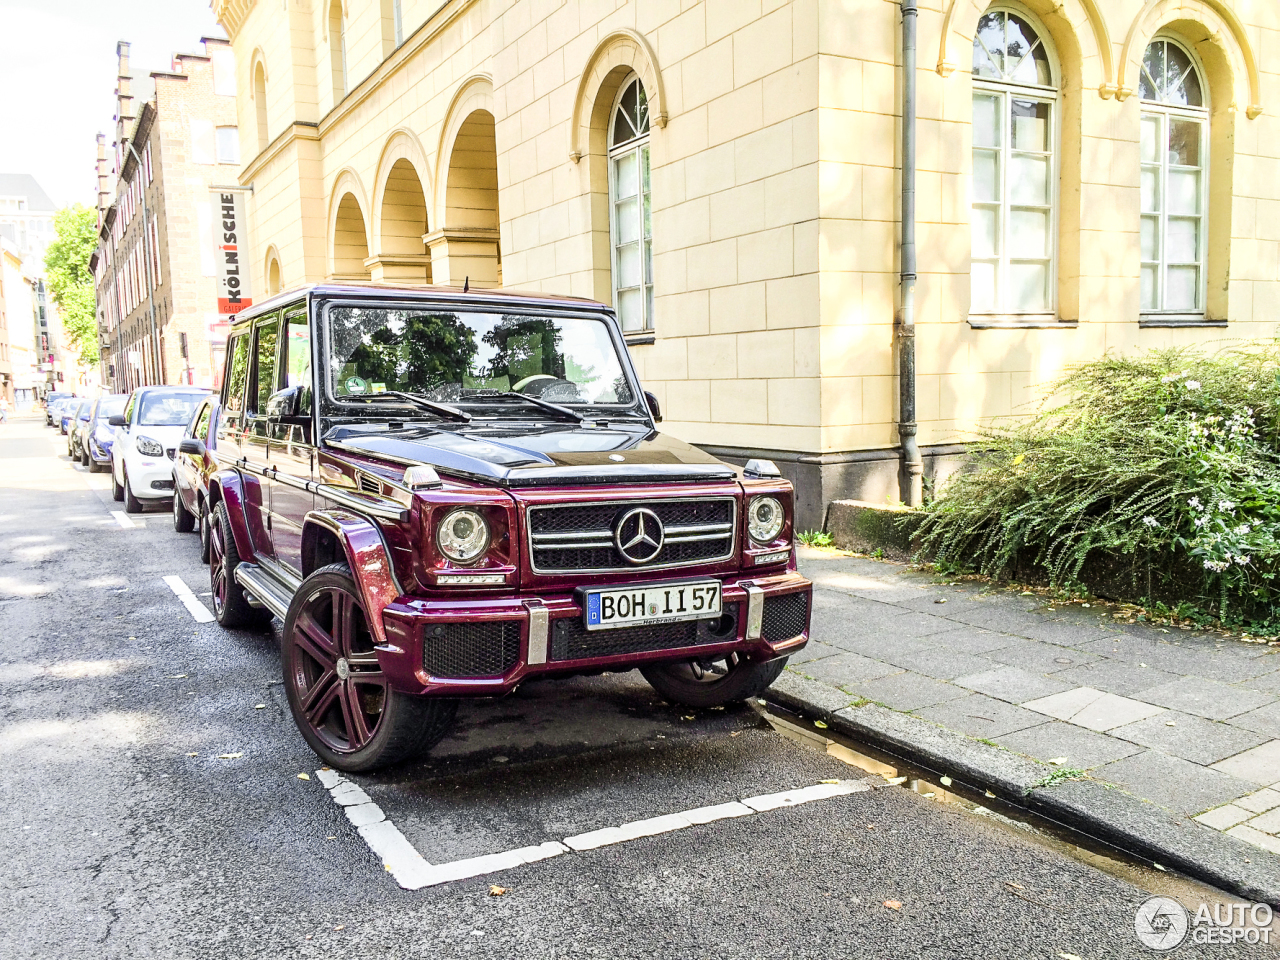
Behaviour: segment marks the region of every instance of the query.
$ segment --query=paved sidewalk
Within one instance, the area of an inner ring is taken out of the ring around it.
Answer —
[[[941,584],[937,577],[894,564],[801,547],[800,569],[816,583],[811,643],[789,663],[789,671],[819,682],[851,703],[870,701],[1066,771],[1076,769],[1162,807],[1179,818],[1189,818],[1280,856],[1280,648],[1139,623],[1117,623],[1112,606],[1052,605],[1040,597],[982,584]]]

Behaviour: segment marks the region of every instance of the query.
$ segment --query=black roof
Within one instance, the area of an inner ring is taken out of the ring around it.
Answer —
[[[612,308],[596,301],[578,297],[504,288],[471,288],[465,292],[461,286],[419,285],[405,286],[376,282],[356,282],[307,284],[275,295],[240,312],[232,323],[237,325],[305,298],[367,298],[371,296],[385,296],[399,300],[417,300],[425,302],[472,302],[479,306],[511,307],[518,303],[521,307],[572,308],[612,312]]]

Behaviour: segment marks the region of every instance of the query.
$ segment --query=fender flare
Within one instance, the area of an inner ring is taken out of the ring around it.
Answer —
[[[340,545],[365,605],[369,626],[379,647],[388,646],[383,620],[383,610],[404,593],[391,561],[389,549],[377,524],[368,518],[341,508],[309,511],[303,522],[302,545],[304,563],[316,535],[323,531],[333,534]]]
[[[243,506],[242,481],[238,472],[231,469],[222,469],[211,475],[208,486],[208,510],[212,513],[218,502],[224,502],[238,555],[244,559],[252,559],[254,553]]]

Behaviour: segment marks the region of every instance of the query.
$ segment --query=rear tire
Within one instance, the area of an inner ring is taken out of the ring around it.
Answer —
[[[195,529],[195,517],[185,506],[180,492],[175,489],[173,500],[173,523],[175,532],[182,533],[189,533]]]
[[[124,479],[123,485],[125,509],[125,513],[136,514],[143,512],[144,508],[143,504],[133,493],[126,470],[123,475]]]
[[[210,561],[210,519],[206,504],[202,502],[198,521],[201,544],[201,549],[200,558],[201,562],[207,565]]]
[[[759,695],[777,679],[788,661],[785,657],[761,663],[749,661],[738,655],[731,654],[711,661],[692,661],[649,665],[640,668],[642,675],[665,699],[691,707],[708,708],[746,700]]]
[[[303,582],[290,605],[282,636],[282,661],[285,690],[294,719],[305,740],[326,765],[348,772],[365,772],[390,766],[422,755],[442,739],[453,725],[457,700],[414,696],[393,689],[382,674],[358,589],[345,563],[335,563],[316,570]]]
[[[219,624],[225,628],[233,628],[265,625],[270,622],[271,615],[268,610],[251,606],[240,584],[235,580],[234,572],[240,561],[224,502],[219,502],[215,508],[211,523],[211,551],[210,572],[211,590],[215,616]]]

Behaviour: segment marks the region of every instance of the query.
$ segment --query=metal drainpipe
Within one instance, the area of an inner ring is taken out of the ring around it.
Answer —
[[[142,234],[146,281],[148,288],[148,297],[153,348],[153,365],[158,384],[166,384],[163,353],[160,334],[157,323],[154,299],[154,284],[148,238],[148,213],[145,195],[147,184],[144,179],[145,172],[141,158],[134,147],[133,140],[125,140],[126,145],[135,159],[136,169],[141,185],[139,193],[143,220],[142,227]],[[158,261],[158,250],[154,252]]]
[[[916,273],[915,224],[916,134],[916,45],[918,12],[915,0],[901,0],[903,65],[900,283],[901,287],[901,310],[896,324],[900,404],[898,430],[901,446],[900,499],[910,507],[920,507],[923,495],[923,463],[917,440],[914,296]]]

